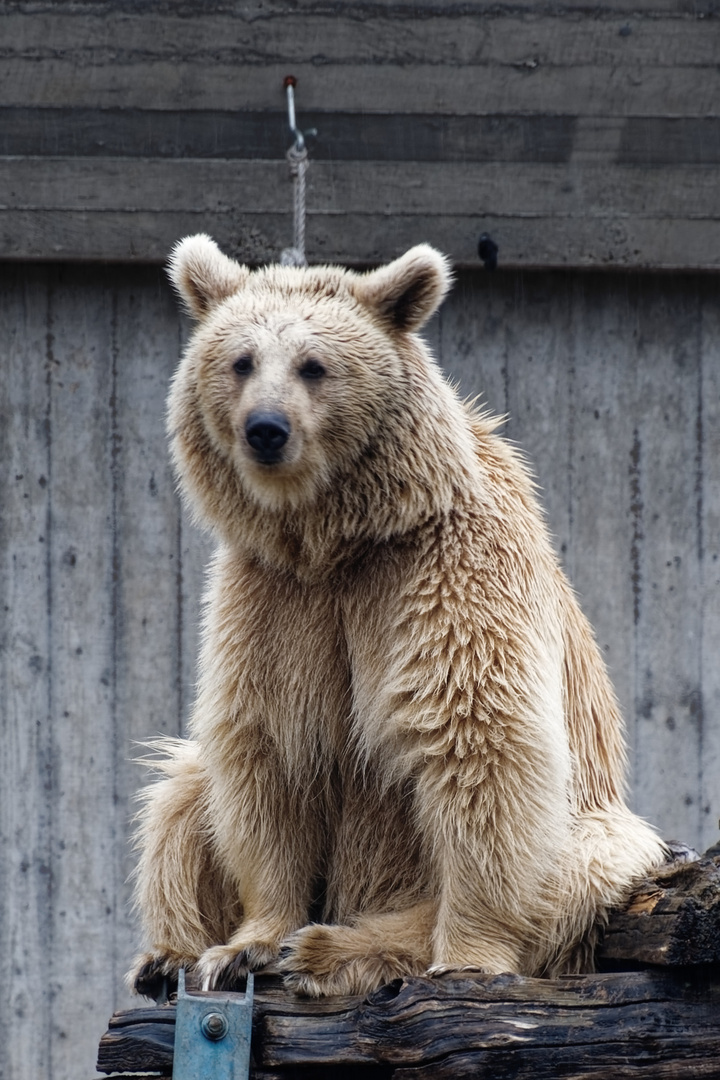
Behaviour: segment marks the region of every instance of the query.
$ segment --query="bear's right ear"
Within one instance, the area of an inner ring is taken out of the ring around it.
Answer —
[[[198,320],[203,319],[215,305],[239,290],[245,283],[249,275],[248,269],[223,254],[213,240],[204,233],[182,239],[174,248],[169,258],[168,275],[190,314]]]

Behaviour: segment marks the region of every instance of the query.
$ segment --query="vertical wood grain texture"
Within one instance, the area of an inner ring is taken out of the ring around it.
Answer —
[[[200,592],[210,544],[180,513],[166,453],[164,406],[167,384],[186,332],[161,272],[152,269],[7,266],[0,268],[2,510],[2,736],[0,740],[1,941],[7,1006],[0,1013],[0,1076],[5,1080],[64,1080],[91,1073],[95,1047],[111,1010],[130,1003],[120,979],[139,943],[127,880],[133,857],[127,842],[133,794],[144,779],[135,743],[159,733],[176,734],[184,729],[194,692]],[[428,329],[428,338],[462,393],[481,396],[492,411],[510,415],[504,432],[526,451],[539,483],[556,545],[595,627],[628,721],[633,804],[670,835],[703,847],[716,840],[720,797],[720,344],[720,311],[713,278],[556,273],[461,274],[448,302]]]
[[[638,357],[636,369],[637,414],[631,451],[633,502],[637,502],[637,543],[635,592],[636,660],[635,667],[636,759],[644,764],[636,770],[635,794],[638,808],[645,816],[651,814],[660,784],[670,795],[658,813],[661,829],[684,834],[699,828],[698,787],[700,773],[702,696],[699,680],[699,594],[697,494],[697,422],[699,366],[697,299],[686,289],[669,305],[659,283],[641,292],[636,342]]]
[[[52,694],[49,589],[49,524],[51,485],[48,388],[50,376],[47,272],[39,269],[13,273],[4,283],[0,317],[3,363],[2,393],[0,397],[0,529],[2,534],[0,656],[2,734],[0,744],[0,945],[5,985],[0,1020],[0,1075],[4,1077],[49,1076],[49,1035],[47,1021],[48,960],[51,952],[52,881],[49,799],[52,780],[50,713]],[[39,1011],[42,1023],[34,1024]]]
[[[68,1076],[77,1068],[76,1039],[87,1045],[93,1037],[97,1009],[112,1007],[113,993],[107,973],[112,970],[116,896],[113,869],[115,847],[122,841],[115,828],[117,665],[113,615],[117,594],[115,562],[114,418],[112,404],[114,389],[112,345],[113,296],[98,276],[67,274],[60,270],[53,282],[50,296],[51,336],[50,428],[51,434],[52,502],[50,548],[51,649],[53,676],[52,743],[53,777],[49,800],[52,868],[51,954],[48,959],[50,1003],[51,1076]]]
[[[634,746],[635,730],[633,705],[635,652],[632,551],[633,539],[633,516],[628,510],[629,458],[635,414],[634,371],[630,342],[628,279],[595,282],[594,296],[585,297],[585,279],[575,280],[575,331],[573,362],[575,373],[571,406],[575,436],[574,452],[568,462],[571,538],[567,569],[582,604],[591,618],[605,662],[611,670],[616,692],[624,706],[630,746]]]
[[[703,706],[701,717],[703,743],[701,760],[702,776],[700,799],[708,837],[718,827],[720,774],[720,306],[716,301],[704,304],[701,313],[701,365],[699,455],[697,482],[700,496],[699,517],[700,533],[698,546],[701,558],[701,593],[700,600],[702,616],[700,656]]]
[[[136,760],[149,754],[140,744],[159,735],[179,735],[182,727],[182,571],[176,494],[167,452],[163,419],[168,383],[177,358],[177,335],[168,332],[174,320],[174,302],[155,274],[138,274],[137,285],[114,290],[111,331],[114,381],[113,443],[115,632],[117,735],[114,788],[120,795],[113,809],[119,841],[113,850],[116,938],[124,944],[135,936],[135,922],[131,909],[132,848],[125,842],[137,806],[128,802],[127,794],[149,780],[147,772]],[[119,990],[128,964],[124,948],[114,950],[114,986]]]

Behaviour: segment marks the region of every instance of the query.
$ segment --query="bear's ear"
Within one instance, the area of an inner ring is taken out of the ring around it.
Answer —
[[[357,278],[353,284],[353,291],[361,302],[376,310],[393,329],[407,331],[416,331],[432,316],[439,306],[452,282],[452,272],[448,259],[426,243],[412,248],[406,254],[384,267]]]
[[[249,273],[248,269],[223,254],[213,240],[204,233],[182,239],[174,248],[169,258],[168,275],[190,314],[197,319],[203,319],[214,306],[239,290],[246,283]]]

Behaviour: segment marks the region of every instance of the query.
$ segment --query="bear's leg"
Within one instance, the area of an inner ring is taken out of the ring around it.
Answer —
[[[516,754],[508,752],[508,761],[497,755],[493,782],[477,783],[477,776],[487,777],[490,770],[481,755],[462,760],[454,754],[428,764],[418,779],[416,805],[418,820],[425,828],[427,848],[432,854],[432,885],[438,900],[430,974],[466,968],[493,974],[505,973],[532,974],[533,959],[547,950],[557,924],[557,897],[566,868],[570,834],[565,792],[546,775],[532,745]]]
[[[511,973],[530,974],[523,961],[528,945],[528,919],[503,911],[500,905],[493,904],[482,891],[453,884],[443,889],[432,937],[433,961],[428,967],[428,974],[436,975],[459,970],[474,970],[490,974]]]
[[[229,888],[219,868],[208,836],[207,819],[208,791],[207,777],[199,763],[196,746],[188,741],[167,741],[162,744],[169,756],[157,766],[165,777],[145,790],[137,843],[141,853],[136,874],[136,905],[141,911],[146,934],[151,943],[150,950],[136,958],[127,978],[129,985],[141,993],[156,997],[165,978],[174,981],[181,966],[191,967],[210,945],[224,940],[240,920],[241,910],[233,889]]]
[[[301,784],[288,777],[287,769],[271,744],[249,740],[240,751],[213,760],[213,793],[210,803],[214,837],[222,864],[236,885],[244,917],[230,937],[204,951],[196,968],[205,988],[230,988],[249,971],[264,967],[278,956],[283,939],[306,924],[320,861],[324,801],[320,781]],[[246,745],[263,746],[263,754],[246,752]]]
[[[419,845],[419,837],[409,810],[412,805],[412,784],[381,784],[369,763],[361,771],[350,759],[340,763],[342,796],[340,815],[329,854],[324,923],[301,928],[285,942],[282,965],[289,986],[311,996],[327,994],[364,994],[397,977],[424,972],[431,960],[431,934],[435,918],[435,905],[427,899],[429,892]]]
[[[439,862],[440,900],[433,935],[433,960],[429,974],[469,967],[493,974],[505,972],[553,977],[592,970],[598,927],[606,920],[609,909],[621,903],[635,880],[663,861],[665,849],[651,828],[620,803],[583,814],[565,828],[557,827],[554,839],[549,832],[537,856],[550,852],[553,859],[533,866],[532,853],[524,849],[524,838],[501,846],[502,830],[495,833],[494,860],[483,863],[480,853],[463,843],[458,831],[445,843]]]
[[[435,903],[429,900],[417,904],[405,911],[358,916],[351,925],[328,925],[314,924],[301,929],[285,941],[280,968],[285,974],[286,985],[298,992],[309,996],[365,994],[398,977],[422,974],[428,966],[432,952],[431,934],[435,918]]]

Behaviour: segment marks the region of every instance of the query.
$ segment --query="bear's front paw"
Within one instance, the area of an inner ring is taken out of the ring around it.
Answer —
[[[205,951],[197,962],[196,971],[203,990],[236,990],[249,972],[264,968],[276,958],[279,950],[277,946],[261,942],[255,942],[242,946],[225,945],[213,947]]]
[[[403,974],[419,974],[422,969],[415,958],[393,949],[384,947],[370,936],[354,927],[312,924],[295,933],[284,941],[278,970],[283,973],[286,986],[298,993],[309,997],[365,995]]]
[[[196,958],[169,951],[156,950],[138,955],[126,977],[126,982],[129,988],[136,993],[157,1000],[168,995],[177,989],[178,973],[181,968],[193,968]]]

